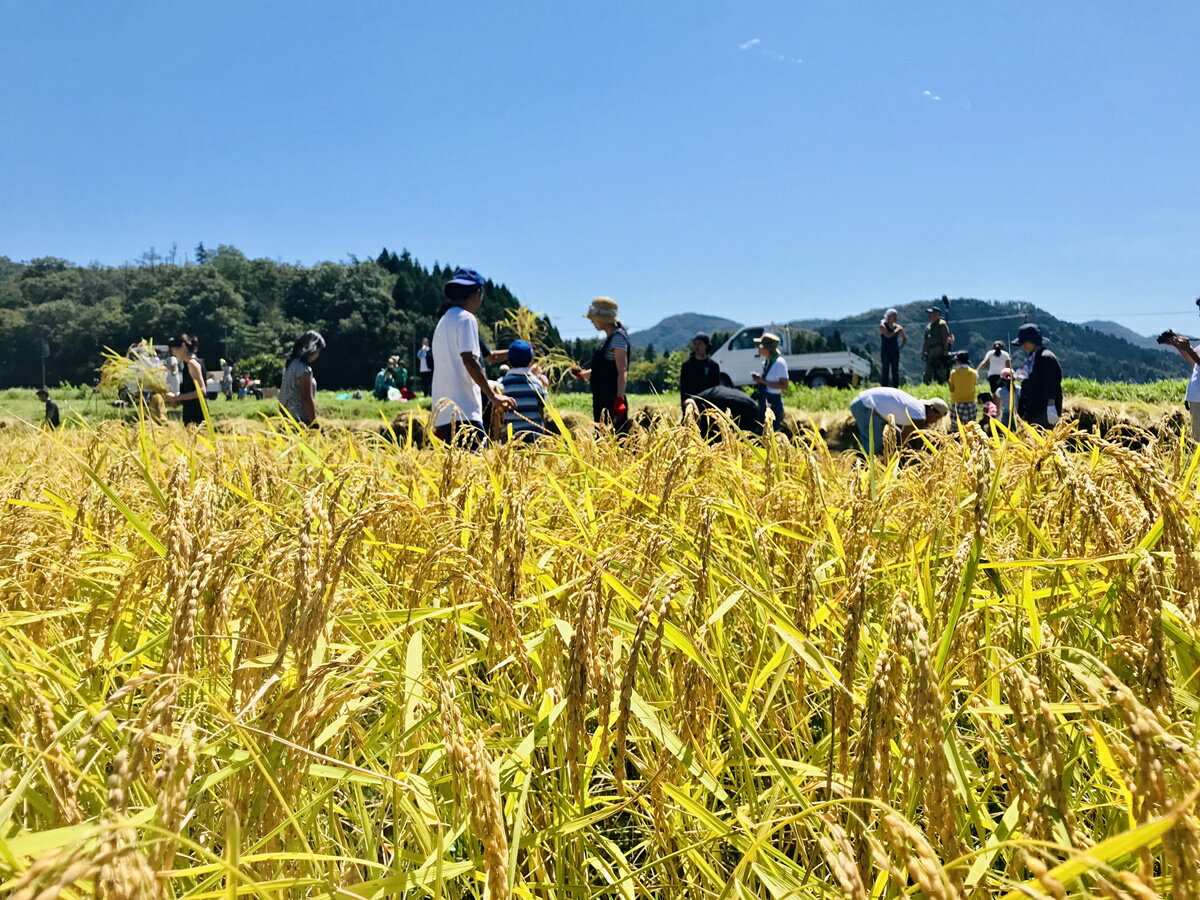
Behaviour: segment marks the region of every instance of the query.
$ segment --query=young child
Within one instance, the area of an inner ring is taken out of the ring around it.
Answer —
[[[999,411],[998,406],[994,399],[993,395],[987,392],[980,392],[977,399],[982,412],[979,424],[985,431],[990,433],[993,421],[997,419],[999,415]]]
[[[45,413],[44,426],[53,429],[57,429],[61,427],[59,408],[51,398],[46,389],[41,389],[36,392],[37,399],[45,404]]]
[[[513,399],[516,403],[515,408],[504,413],[505,430],[511,429],[513,439],[529,442],[547,434],[543,413],[547,392],[542,380],[531,370],[533,355],[532,346],[525,340],[516,340],[511,343],[508,350],[508,370],[502,378],[501,385],[505,396]]]
[[[1014,372],[1011,368],[1007,368],[1002,371],[1000,384],[995,392],[999,414],[999,421],[1007,428],[1016,428],[1016,412],[1020,396],[1020,389],[1017,385]]]
[[[951,420],[954,427],[961,427],[967,423],[974,421],[978,413],[977,396],[978,372],[970,366],[968,352],[960,351],[954,354],[954,367],[948,376],[951,395]]]

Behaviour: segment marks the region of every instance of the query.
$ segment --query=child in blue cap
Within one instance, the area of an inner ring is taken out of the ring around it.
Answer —
[[[548,433],[545,427],[543,413],[547,392],[542,380],[532,371],[533,351],[531,344],[524,340],[515,340],[509,345],[507,358],[509,367],[501,382],[505,396],[515,401],[515,408],[506,412],[504,417],[505,431],[510,431],[515,440],[532,441]]]

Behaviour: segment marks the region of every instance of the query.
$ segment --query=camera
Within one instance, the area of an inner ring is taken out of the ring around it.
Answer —
[[[1164,345],[1172,343],[1177,336],[1175,331],[1168,329],[1160,334],[1156,339],[1156,343]]]

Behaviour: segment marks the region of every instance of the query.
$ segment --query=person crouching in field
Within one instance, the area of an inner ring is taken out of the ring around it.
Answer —
[[[495,408],[507,411],[515,408],[515,401],[496,392],[488,381],[482,365],[478,324],[474,314],[483,301],[485,280],[477,271],[460,267],[442,289],[449,305],[438,322],[432,340],[433,371],[432,376],[433,420],[435,436],[449,444],[462,431],[466,444],[474,450],[486,442],[483,400],[485,393]]]
[[[952,421],[955,428],[960,428],[967,423],[974,421],[978,411],[977,402],[978,371],[970,367],[968,352],[959,350],[954,357],[954,366],[949,376],[952,407]]]
[[[851,403],[850,410],[856,423],[860,448],[865,455],[879,454],[883,452],[884,442],[884,426],[890,417],[900,429],[898,445],[904,443],[915,430],[929,427],[950,413],[946,402],[938,398],[922,400],[897,388],[878,387],[866,390],[858,394]]]
[[[527,442],[531,442],[547,434],[544,419],[544,409],[547,393],[545,384],[532,369],[533,348],[526,340],[515,340],[508,346],[508,371],[502,376],[501,385],[505,396],[513,400],[515,408],[505,411],[503,421],[505,433],[511,433],[512,439]]]
[[[36,392],[37,399],[43,403],[45,408],[44,427],[51,429],[57,429],[61,427],[60,413],[57,405],[51,398],[47,390],[43,388]]]
[[[986,392],[980,392],[977,399],[981,413],[981,417],[979,421],[980,427],[984,429],[986,433],[991,433],[993,423],[997,420],[999,413],[998,407],[993,394]]]

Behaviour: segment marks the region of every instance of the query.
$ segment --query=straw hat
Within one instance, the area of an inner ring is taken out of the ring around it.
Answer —
[[[940,398],[932,398],[924,401],[924,405],[932,409],[938,413],[941,418],[949,415],[949,407],[947,403]]]
[[[781,339],[778,334],[771,332],[765,332],[759,337],[754,339],[754,343],[759,344],[764,344],[771,348],[779,347],[781,343]]]
[[[617,319],[618,306],[615,300],[608,297],[595,297],[585,314],[585,318],[607,321],[613,321]]]

